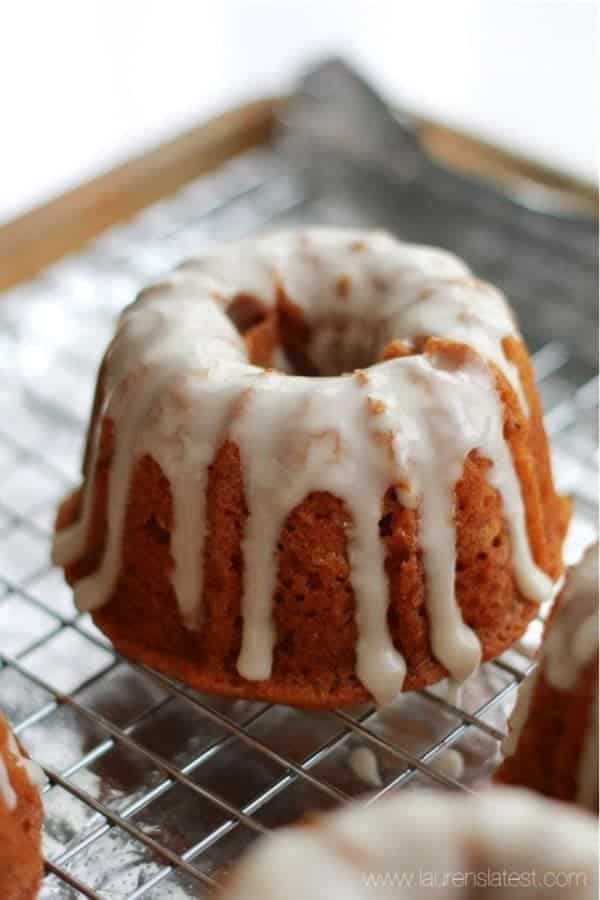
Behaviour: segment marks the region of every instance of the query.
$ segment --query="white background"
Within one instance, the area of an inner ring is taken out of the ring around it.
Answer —
[[[1,161],[0,172],[0,222],[183,129],[245,99],[284,91],[303,68],[327,54],[342,54],[359,65],[391,101],[460,126],[580,176],[595,179],[597,162],[597,5],[592,0],[216,0],[16,0],[3,6],[0,36]]]

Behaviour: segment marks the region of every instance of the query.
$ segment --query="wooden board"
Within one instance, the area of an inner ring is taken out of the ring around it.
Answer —
[[[180,187],[237,154],[269,140],[272,134],[277,107],[283,100],[274,98],[261,100],[239,107],[194,128],[166,143],[84,184],[0,227],[0,290],[33,276],[45,266],[81,246],[110,225],[127,219],[141,209],[172,193]],[[476,176],[494,180],[503,188],[526,185],[542,185],[556,192],[557,197],[577,211],[595,215],[598,207],[598,194],[594,186],[545,168],[467,135],[431,121],[417,120],[416,125],[426,149],[445,164]]]

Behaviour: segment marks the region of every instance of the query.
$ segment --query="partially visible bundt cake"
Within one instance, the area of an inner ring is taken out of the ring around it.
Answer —
[[[497,781],[531,788],[551,797],[576,803],[592,811],[598,811],[598,595],[599,591],[598,548],[598,543],[588,549],[579,564],[567,574],[565,586],[557,598],[548,623],[537,667],[521,687],[504,746],[506,757],[496,776]]]
[[[4,717],[0,713],[0,899],[5,900],[32,900],[36,897],[43,869],[40,845],[40,836],[42,817],[42,808],[39,791],[45,780],[43,773],[20,749]]]
[[[329,900],[417,900],[447,900],[477,900],[492,896],[497,900],[555,899],[597,900],[598,892],[598,830],[593,818],[528,792],[495,788],[471,796],[420,791],[412,793],[401,792],[368,806],[356,804],[303,826],[283,829],[258,841],[225,880],[222,900],[312,900],[317,897]]]
[[[59,510],[53,557],[75,586],[76,601],[124,654],[162,670],[200,690],[311,707],[335,707],[374,698],[379,703],[449,676],[461,682],[481,661],[498,655],[522,634],[561,571],[561,546],[569,516],[569,503],[554,492],[540,405],[528,356],[507,303],[496,289],[475,279],[463,262],[442,250],[400,243],[386,234],[311,228],[218,248],[181,266],[170,278],[145,290],[122,315],[100,371],[84,463],[84,485]]]

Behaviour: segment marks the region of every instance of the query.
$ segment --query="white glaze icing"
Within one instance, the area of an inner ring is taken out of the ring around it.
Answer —
[[[30,783],[39,790],[46,784],[46,778],[42,769],[30,759],[22,754],[16,740],[5,719],[0,714],[0,730],[5,729],[4,749],[0,748],[0,795],[10,812],[16,809],[18,800],[17,795],[10,781],[6,759],[9,753],[14,763],[19,767],[23,768]]]
[[[17,797],[10,780],[6,763],[1,753],[0,754],[0,796],[3,800],[9,811],[13,811],[16,807],[17,803]]]
[[[41,767],[29,757],[25,755],[21,752],[13,732],[9,732],[8,743],[8,747],[13,756],[16,760],[18,766],[24,769],[30,783],[40,791],[46,785],[47,781],[46,775]]]
[[[471,796],[424,792],[402,792],[367,806],[357,804],[322,818],[309,826],[283,829],[257,842],[228,881],[222,896],[228,900],[306,900],[317,896],[333,900],[366,900],[370,898],[472,898],[489,896],[491,889],[498,900],[524,900],[529,896],[575,898],[587,900],[597,897],[597,829],[592,818],[573,809],[523,791],[496,788]],[[579,872],[577,886],[567,887],[569,873]]]
[[[347,547],[358,625],[356,675],[379,703],[390,701],[401,690],[407,666],[393,644],[387,624],[388,590],[384,551],[378,528],[385,491],[394,484],[402,504],[418,509],[432,653],[459,683],[475,669],[481,656],[478,638],[463,622],[455,597],[454,488],[469,452],[476,450],[492,462],[487,479],[500,492],[511,539],[514,573],[520,589],[529,598],[542,602],[552,585],[531,557],[520,486],[503,432],[503,412],[486,359],[502,371],[526,408],[517,371],[503,353],[502,338],[517,334],[510,310],[500,292],[473,279],[464,263],[442,250],[402,244],[385,234],[313,228],[216,249],[181,266],[168,281],[147,289],[123,314],[106,358],[103,405],[91,441],[89,472],[94,472],[102,419],[114,422],[114,453],[109,476],[107,541],[100,568],[75,586],[79,609],[95,610],[110,598],[120,571],[123,522],[134,463],[147,452],[158,462],[171,485],[175,522],[171,538],[173,583],[183,621],[189,629],[202,626],[203,555],[206,537],[205,497],[209,465],[225,439],[238,444],[248,513],[243,541],[243,634],[237,671],[250,681],[269,678],[276,637],[272,617],[278,535],[289,513],[311,492],[325,490],[341,498],[353,516]],[[280,290],[300,308],[310,331],[307,357],[323,377],[315,379],[262,369],[248,362],[244,342],[225,312],[236,296],[250,295],[272,308]],[[477,352],[460,368],[437,354],[408,356],[374,364],[390,341],[425,335],[466,343]],[[63,566],[83,554],[91,513],[91,476],[86,482],[79,521],[55,535],[54,560]]]
[[[456,707],[460,707],[462,702],[463,688],[463,683],[450,678],[446,680],[446,699],[448,703]]]
[[[456,781],[458,781],[464,775],[465,767],[465,761],[463,755],[459,750],[449,747],[439,752],[430,763],[430,767],[439,773]]]
[[[383,783],[379,769],[377,757],[372,749],[365,746],[353,748],[349,755],[349,765],[356,777],[370,787],[380,787]]]

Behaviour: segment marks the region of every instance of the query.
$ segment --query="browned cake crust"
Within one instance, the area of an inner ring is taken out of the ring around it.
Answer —
[[[0,792],[0,899],[5,900],[34,900],[40,884],[43,868],[40,846],[40,834],[42,819],[42,807],[38,790],[31,784],[23,767],[18,766],[11,753],[4,754],[0,749],[10,783],[18,798],[17,806],[13,811],[7,807]],[[5,747],[8,735],[6,723],[0,715],[0,747]]]
[[[530,788],[550,797],[568,802],[575,802],[589,810],[598,812],[598,796],[593,777],[599,763],[590,757],[597,732],[597,716],[599,665],[597,645],[597,604],[598,600],[597,545],[588,547],[579,563],[568,571],[562,588],[554,603],[545,626],[537,670],[519,695],[516,711],[508,728],[515,729],[511,742],[513,746],[495,775],[496,782]]]
[[[540,649],[538,668],[534,676],[533,692],[527,704],[527,714],[519,733],[514,752],[507,756],[494,776],[494,780],[501,784],[508,784],[529,788],[547,796],[570,803],[577,802],[580,768],[586,737],[593,728],[593,714],[598,701],[598,652],[578,671],[576,659],[570,658],[569,669],[578,673],[573,685],[559,687],[548,678],[547,669],[548,663],[544,653],[546,639],[565,608],[576,616],[586,609],[587,598],[580,593],[570,599],[579,601],[570,607],[568,594],[580,566],[568,570],[563,587],[554,603],[544,629],[544,640]],[[558,646],[566,658],[572,652],[572,648],[565,643]],[[591,807],[598,813],[598,794],[590,799]],[[594,548],[590,547],[584,556],[593,555]]]
[[[354,674],[356,634],[353,593],[346,550],[346,528],[350,519],[342,501],[328,493],[314,492],[290,513],[280,536],[274,613],[277,635],[272,674],[268,680],[247,682],[235,670],[241,640],[242,538],[247,511],[238,447],[229,441],[220,448],[210,468],[207,493],[209,534],[205,557],[204,621],[201,632],[189,632],[181,624],[170,576],[173,565],[169,549],[173,517],[170,486],[156,461],[147,455],[138,462],[132,478],[124,531],[122,568],[112,599],[92,616],[120,652],[183,681],[201,691],[316,708],[330,708],[366,701],[370,696]],[[456,489],[457,564],[456,571],[457,598],[465,621],[480,637],[484,661],[497,656],[521,636],[538,607],[519,593],[512,573],[510,541],[498,494],[485,479],[489,462],[472,452]],[[526,348],[517,339],[505,339],[505,353],[519,369],[530,410],[529,422],[522,415],[512,388],[498,371],[496,384],[505,409],[505,433],[522,487],[530,544],[535,562],[553,578],[561,572],[561,546],[570,515],[570,503],[554,492],[540,405]],[[431,654],[416,511],[402,506],[391,489],[382,500],[381,536],[386,548],[390,598],[388,617],[392,638],[408,663],[404,690],[420,689],[448,674]],[[293,305],[281,297],[278,316],[251,316],[256,300],[240,306],[240,317],[251,321],[245,335],[251,361],[267,366],[281,328],[287,352],[299,371],[303,371],[303,324]],[[101,447],[94,479],[94,506],[85,555],[65,571],[70,584],[95,570],[102,556],[106,530],[107,483],[113,450],[113,424],[103,421]],[[64,528],[78,517],[79,495],[75,494],[60,507],[56,529]],[[466,347],[436,341],[436,348],[464,359]],[[97,396],[102,396],[102,371]]]
[[[516,752],[504,760],[495,776],[495,781],[504,784],[526,787],[550,797],[568,802],[575,802],[577,795],[577,783],[578,767],[595,702],[598,679],[598,655],[582,671],[573,689],[566,691],[558,690],[546,679],[543,668],[537,679],[527,719],[520,734]]]

